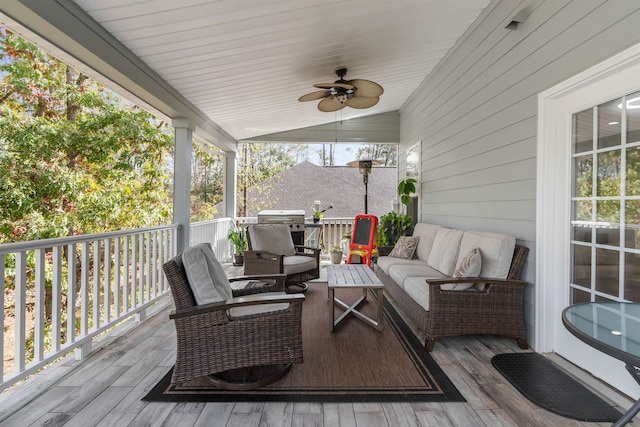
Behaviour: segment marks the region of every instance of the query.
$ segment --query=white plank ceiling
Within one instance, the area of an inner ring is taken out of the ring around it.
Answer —
[[[486,6],[490,0],[114,0],[74,0],[76,4],[147,64],[172,86],[233,137],[238,140],[356,117],[398,110]],[[302,103],[296,100],[302,95],[316,90],[312,84],[337,80],[335,69],[348,67],[347,80],[356,78],[372,80],[382,85],[385,91],[377,105],[364,111],[346,108],[336,113],[324,113],[317,110],[317,101]]]

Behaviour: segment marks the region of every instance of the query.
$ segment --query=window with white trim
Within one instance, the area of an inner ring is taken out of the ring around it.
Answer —
[[[572,175],[573,179],[572,200],[571,245],[572,261],[570,295],[572,303],[607,300],[640,302],[640,91],[632,94],[601,104],[572,115]]]

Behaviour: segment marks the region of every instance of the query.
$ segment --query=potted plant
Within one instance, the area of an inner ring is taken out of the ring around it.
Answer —
[[[407,236],[412,235],[414,226],[413,219],[408,215],[391,212],[380,217],[380,222],[377,229],[377,239],[378,251],[380,256],[387,255],[395,245],[399,237],[405,235]]]
[[[343,252],[341,247],[337,246],[334,246],[330,247],[329,252],[330,260],[332,264],[340,264],[342,261]]]
[[[323,218],[323,214],[328,210],[333,208],[332,204],[327,208],[322,210],[317,207],[312,207],[313,211],[313,223],[317,223]],[[319,203],[318,201],[318,205],[319,207]]]
[[[228,231],[228,237],[232,242],[234,246],[234,259],[233,266],[242,266],[244,257],[243,256],[244,252],[247,248],[247,240],[246,231],[244,228],[236,226]]]

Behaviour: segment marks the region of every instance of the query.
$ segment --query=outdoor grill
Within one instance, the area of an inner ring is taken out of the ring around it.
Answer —
[[[305,210],[263,210],[258,213],[257,219],[259,224],[288,224],[291,230],[292,237],[295,245],[303,245],[305,236],[304,234],[305,224]]]

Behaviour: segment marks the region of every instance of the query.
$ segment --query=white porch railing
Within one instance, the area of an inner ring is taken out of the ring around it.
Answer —
[[[0,321],[0,352],[3,362],[0,390],[6,388],[74,349],[77,357],[83,357],[91,351],[92,338],[132,315],[144,320],[146,308],[169,290],[162,271],[162,264],[176,254],[177,226],[164,226],[140,229],[0,245],[0,284],[4,292],[0,293],[0,299],[4,308],[4,315]]]
[[[0,301],[4,308],[4,315],[0,320],[0,355],[3,361],[3,371],[0,377],[0,390],[9,387],[74,349],[79,359],[90,353],[93,338],[116,324],[133,315],[144,321],[146,308],[155,302],[169,290],[161,266],[176,254],[178,225],[166,226],[0,245],[0,285],[4,291],[0,295]],[[218,259],[224,262],[231,259],[233,248],[226,234],[235,225],[232,218],[192,223],[190,229],[190,245],[210,241]],[[322,243],[325,250],[334,245],[339,245],[343,235],[352,229],[353,218],[325,218],[322,222]]]
[[[232,259],[233,251],[233,247],[231,242],[228,238],[228,231],[234,227],[234,221],[231,217],[197,222],[190,223],[190,246],[206,242],[210,242],[216,256],[220,262],[228,262]]]
[[[353,227],[354,218],[324,218],[321,220],[322,226],[322,246],[326,254],[332,246],[340,246],[343,234],[350,233]]]

